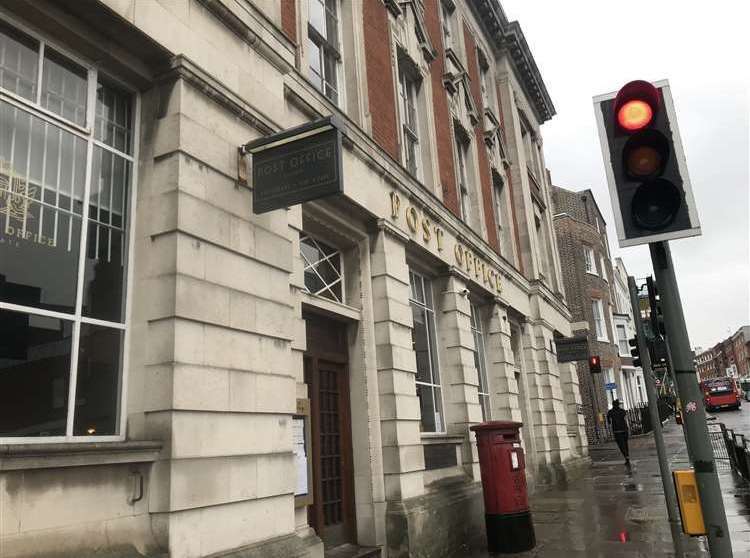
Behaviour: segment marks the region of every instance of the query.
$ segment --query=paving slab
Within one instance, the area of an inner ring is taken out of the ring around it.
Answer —
[[[710,556],[706,537],[687,537],[669,524],[653,438],[648,435],[630,439],[631,465],[627,468],[614,443],[590,448],[592,464],[581,479],[571,482],[564,487],[540,491],[530,497],[530,501],[538,545],[531,551],[510,555],[519,558],[579,558],[641,558],[662,557],[701,558]],[[719,474],[735,558],[750,556],[750,484],[724,467]],[[665,443],[671,469],[686,468],[690,466],[681,427],[670,422],[664,426]],[[480,552],[466,555],[471,558],[503,556]]]

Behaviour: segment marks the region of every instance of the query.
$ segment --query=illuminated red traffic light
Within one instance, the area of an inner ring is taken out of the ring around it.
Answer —
[[[619,110],[617,116],[619,125],[626,130],[631,131],[637,131],[647,126],[653,118],[653,110],[649,104],[641,100],[636,99],[626,102]]]
[[[620,89],[615,100],[614,107],[618,125],[622,131],[629,134],[642,130],[651,124],[659,107],[659,93],[651,83],[637,79],[628,83]]]
[[[597,356],[590,356],[589,361],[590,373],[602,373],[600,358],[597,354]]]

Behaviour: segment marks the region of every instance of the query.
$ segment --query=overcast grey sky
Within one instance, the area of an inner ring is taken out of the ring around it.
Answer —
[[[619,249],[594,117],[592,96],[613,91],[632,79],[669,79],[703,233],[700,237],[676,240],[671,245],[692,346],[708,348],[750,321],[750,197],[749,193],[750,141],[749,113],[750,77],[749,3],[743,0],[693,1],[680,0],[614,1],[500,0],[509,19],[519,21],[558,112],[542,129],[546,161],[554,184],[571,189],[591,188],[608,223],[608,234],[613,255],[621,255],[630,274],[640,277],[653,273],[647,246]]]

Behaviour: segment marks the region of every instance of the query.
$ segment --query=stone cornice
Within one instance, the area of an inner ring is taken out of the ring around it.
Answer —
[[[517,21],[509,22],[497,0],[475,0],[469,4],[477,14],[477,18],[498,50],[507,52],[513,65],[523,89],[540,123],[547,121],[555,115],[556,111],[538,68],[529,48],[520,25]]]

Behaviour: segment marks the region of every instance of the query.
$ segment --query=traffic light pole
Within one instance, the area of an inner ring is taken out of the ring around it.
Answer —
[[[670,523],[677,524],[679,520],[678,509],[673,481],[671,477],[671,473],[667,459],[658,407],[658,396],[652,371],[651,360],[640,312],[638,289],[634,277],[628,276],[628,284],[635,325],[637,345],[640,356],[648,400],[649,413],[651,420],[662,482],[665,496],[667,511]]]
[[[673,367],[673,372],[682,405],[686,436],[690,447],[705,525],[707,530],[710,553],[713,558],[731,558],[733,554],[721,490],[709,437],[702,395],[696,377],[692,354],[670,250],[667,242],[656,242],[649,244],[652,261],[658,287]]]

